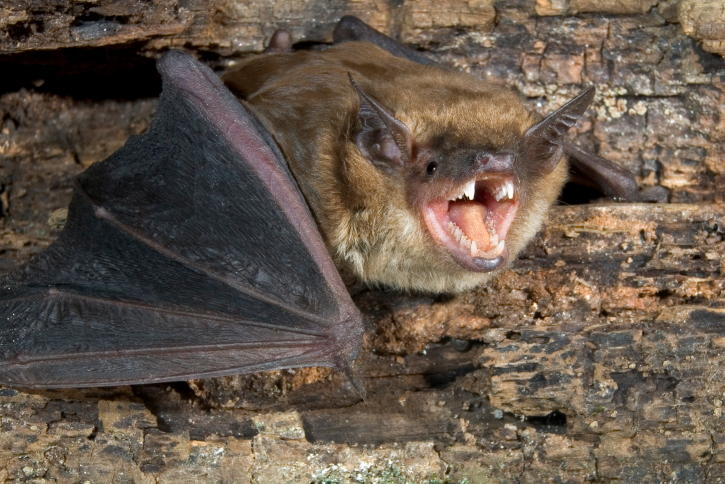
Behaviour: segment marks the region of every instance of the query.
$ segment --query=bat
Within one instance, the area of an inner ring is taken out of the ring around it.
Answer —
[[[246,101],[240,103],[211,70],[183,53],[170,51],[158,63],[164,86],[154,120],[147,134],[132,139],[109,159],[91,166],[78,179],[64,229],[56,242],[26,265],[0,278],[0,384],[26,387],[77,387],[164,382],[305,366],[329,366],[351,375],[351,366],[361,347],[363,322],[337,271],[348,271],[367,283],[436,291],[459,291],[483,282],[515,256],[533,236],[568,177],[563,154],[579,153],[562,138],[590,104],[594,94],[591,87],[545,119],[537,119],[512,92],[440,67],[354,19],[343,18],[335,35],[377,34],[373,42],[344,42],[325,51],[290,53],[290,34],[276,33],[267,54],[247,62],[225,77],[228,86]],[[584,153],[595,176],[619,190],[621,169],[602,176],[595,156]]]
[[[607,160],[584,151],[563,138],[593,100],[595,90],[590,87],[542,121],[527,109],[518,95],[509,90],[436,65],[422,55],[371,28],[355,17],[343,17],[334,32],[337,45],[322,52],[290,52],[290,35],[281,32],[272,37],[271,54],[246,60],[224,76],[224,81],[258,115],[279,144],[310,207],[335,262],[340,270],[367,284],[434,292],[460,292],[483,284],[527,245],[537,232],[568,177],[566,153],[574,168],[609,195],[630,200],[644,199],[632,175]]]
[[[667,189],[661,186],[649,187],[641,191],[632,173],[606,159],[582,149],[568,140],[563,140],[563,150],[570,164],[571,178],[578,183],[599,189],[605,195],[617,200],[632,202],[666,202],[668,198]],[[336,44],[351,41],[364,41],[374,44],[395,56],[404,58],[422,65],[437,65],[433,61],[421,53],[377,31],[355,16],[342,16],[333,33],[333,39]],[[271,52],[282,52],[291,48],[291,37],[285,31],[278,31],[272,39]]]

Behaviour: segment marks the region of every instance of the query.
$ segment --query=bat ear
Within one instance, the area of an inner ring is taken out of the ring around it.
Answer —
[[[595,91],[594,87],[589,87],[576,97],[540,122],[530,128],[525,135],[522,153],[523,157],[538,175],[546,175],[555,169],[564,153],[564,136],[586,110],[593,100]]]
[[[358,113],[362,126],[361,130],[356,136],[357,145],[364,157],[376,166],[390,173],[395,172],[400,167],[404,166],[411,158],[412,139],[408,127],[394,116],[390,109],[364,92],[354,80],[352,75],[348,73],[349,78],[352,85],[358,93],[360,100],[360,107]]]

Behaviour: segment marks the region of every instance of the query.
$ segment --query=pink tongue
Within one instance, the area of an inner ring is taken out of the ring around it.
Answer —
[[[490,245],[490,240],[488,232],[485,227],[484,220],[487,212],[486,206],[480,203],[472,201],[459,201],[455,202],[450,202],[448,215],[451,221],[459,227],[469,239],[476,242],[478,249],[487,249]]]

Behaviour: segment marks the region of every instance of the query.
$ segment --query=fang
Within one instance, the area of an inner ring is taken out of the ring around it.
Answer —
[[[470,200],[474,200],[475,196],[475,180],[473,180],[466,184],[466,185],[464,189],[464,195]]]
[[[514,193],[514,189],[513,182],[511,181],[507,181],[506,184],[507,194],[509,199],[513,199]]]

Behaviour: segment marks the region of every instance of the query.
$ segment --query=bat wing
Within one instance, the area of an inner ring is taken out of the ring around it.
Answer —
[[[629,171],[614,163],[602,157],[589,152],[569,141],[564,142],[564,151],[568,158],[572,167],[573,179],[584,184],[592,184],[607,196],[630,202],[666,202],[668,198],[668,193],[666,189],[660,186],[650,187],[640,190],[634,177]]]
[[[626,201],[647,201],[666,202],[668,195],[667,190],[663,187],[653,187],[640,191],[634,176],[627,170],[606,159],[583,150],[569,141],[564,141],[564,150],[569,160],[576,178],[581,180],[589,185],[593,185],[606,195]],[[366,41],[372,43],[394,55],[425,65],[431,65],[436,63],[423,54],[377,31],[356,17],[352,16],[345,16],[340,19],[333,33],[333,39],[335,43],[350,41]]]
[[[58,240],[25,266],[0,279],[0,383],[28,387],[73,387],[162,382],[303,366],[330,366],[348,372],[362,339],[362,320],[327,252],[312,217],[280,153],[267,131],[234,97],[211,70],[181,52],[170,52],[158,63],[164,86],[156,116],[147,134],[134,138],[108,159],[92,166],[81,175],[70,206],[67,223]]]

